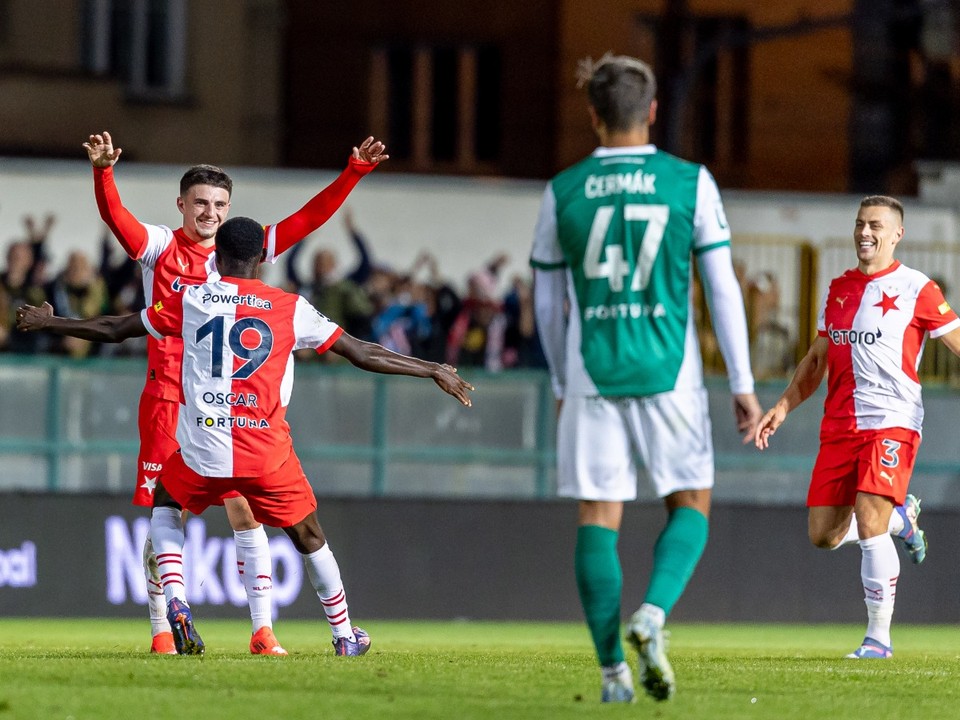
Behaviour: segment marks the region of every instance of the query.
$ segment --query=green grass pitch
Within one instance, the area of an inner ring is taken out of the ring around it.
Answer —
[[[204,657],[149,656],[146,621],[94,619],[72,620],[0,619],[0,719],[85,720],[194,718],[198,720],[261,718],[385,718],[521,719],[608,718],[775,718],[779,720],[960,718],[960,628],[896,625],[894,631],[895,657],[887,661],[854,661],[841,658],[858,644],[863,630],[861,626],[672,625],[671,656],[679,682],[675,699],[660,704],[642,695],[632,706],[602,706],[599,702],[599,674],[585,628],[580,624],[370,621],[362,623],[374,641],[370,653],[362,658],[333,657],[326,623],[279,620],[275,627],[281,641],[291,654],[286,658],[254,657],[248,654],[249,624],[237,621],[205,621],[198,616],[198,627],[209,649]]]

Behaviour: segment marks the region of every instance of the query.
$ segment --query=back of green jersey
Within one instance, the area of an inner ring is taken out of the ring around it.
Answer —
[[[604,148],[553,178],[552,187],[556,200],[557,240],[573,280],[580,330],[580,348],[584,369],[603,396],[635,396],[667,391],[674,387],[684,358],[688,318],[692,252],[730,241],[716,186],[706,169],[648,146],[633,148]],[[706,235],[698,232],[704,223],[697,213],[705,183],[716,197],[716,207],[709,208],[715,231]]]

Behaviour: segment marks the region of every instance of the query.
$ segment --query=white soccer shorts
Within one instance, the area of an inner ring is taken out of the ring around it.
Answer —
[[[640,398],[607,399],[598,397],[568,397],[564,399],[558,423],[558,495],[584,500],[613,501],[629,501],[637,498],[638,460],[642,462],[658,497],[664,497],[678,491],[712,488],[714,483],[714,463],[707,391],[700,389],[673,391]]]

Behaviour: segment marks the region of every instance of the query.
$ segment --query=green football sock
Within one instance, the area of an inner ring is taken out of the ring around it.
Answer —
[[[618,531],[594,525],[586,525],[578,528],[575,556],[575,573],[581,601],[601,667],[623,662],[624,656],[620,638],[620,607],[622,584],[622,573],[617,550]]]
[[[681,506],[672,512],[654,547],[654,560],[650,580],[644,602],[659,606],[668,615],[686,587],[704,550],[708,535],[708,519],[696,509]]]

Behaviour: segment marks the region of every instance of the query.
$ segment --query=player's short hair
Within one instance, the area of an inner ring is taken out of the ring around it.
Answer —
[[[255,259],[259,261],[262,255],[264,243],[264,229],[261,224],[247,217],[236,217],[228,220],[221,224],[217,231],[215,241],[216,251],[222,258],[242,262],[248,262]]]
[[[220,168],[212,165],[203,164],[190,167],[182,177],[180,183],[180,194],[184,196],[191,187],[198,185],[207,185],[224,189],[232,196],[233,183],[229,175]]]
[[[609,52],[595,62],[590,57],[581,61],[578,70],[578,88],[586,84],[589,101],[600,119],[609,130],[622,132],[647,122],[651,106],[656,94],[656,78],[650,66],[635,58],[621,55],[616,56]]]
[[[887,207],[899,213],[901,224],[904,217],[904,205],[897,199],[889,196],[879,195],[873,195],[863,198],[860,204],[860,208],[869,207]]]

